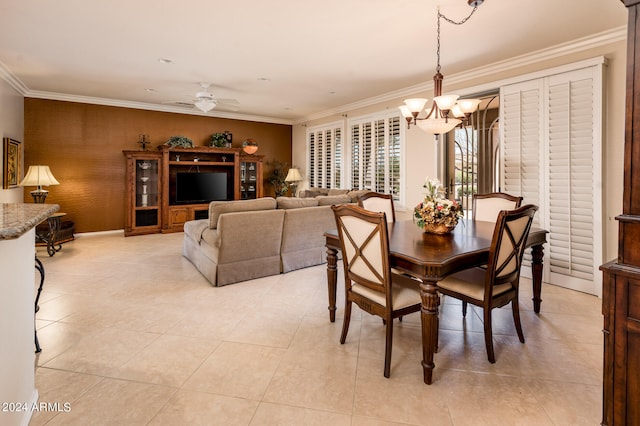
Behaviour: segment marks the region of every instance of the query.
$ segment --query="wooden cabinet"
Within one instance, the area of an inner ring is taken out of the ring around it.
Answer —
[[[181,232],[185,222],[208,217],[209,201],[198,201],[198,196],[186,197],[181,193],[179,181],[193,174],[224,176],[226,192],[220,195],[220,199],[233,200],[258,198],[263,197],[262,156],[250,155],[241,155],[241,149],[200,147],[190,148],[171,148],[163,146],[157,151],[123,151],[127,159],[126,186],[126,207],[125,236],[162,232]],[[182,186],[183,191],[189,187]]]
[[[627,76],[625,130],[625,158],[624,169],[623,214],[617,217],[619,224],[619,245],[617,261],[600,266],[603,273],[603,296],[602,307],[604,319],[603,400],[603,425],[640,426],[640,328],[640,247],[638,243],[640,236],[640,174],[637,169],[640,158],[640,94],[640,57],[637,52],[640,48],[640,0],[622,0],[629,13],[627,43]]]
[[[252,155],[240,155],[240,199],[254,199],[263,197],[262,170],[262,156]]]
[[[200,212],[204,212],[204,217],[208,217],[208,208],[209,202],[199,202],[186,199],[180,195],[180,187],[178,183],[181,174],[192,173],[216,173],[225,175],[228,189],[225,199],[234,200],[240,199],[239,173],[239,159],[240,149],[228,148],[199,147],[189,148],[170,148],[164,145],[162,149],[163,167],[163,191],[166,196],[163,201],[162,215],[163,219],[162,232],[179,232],[183,230],[183,226],[186,221],[193,220],[197,217],[202,217]]]
[[[640,275],[637,267],[625,266],[615,261],[601,266],[604,273],[603,278],[604,351],[603,410],[603,425],[640,425],[640,402],[637,397],[640,393],[640,375],[638,371],[640,364]]]
[[[161,215],[162,193],[161,186],[162,178],[161,155],[157,153],[144,151],[124,151],[127,163],[126,182],[126,201],[125,236],[146,234],[160,232],[161,228]]]

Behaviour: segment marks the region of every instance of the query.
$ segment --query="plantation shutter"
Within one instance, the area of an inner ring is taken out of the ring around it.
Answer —
[[[342,151],[343,147],[342,140],[342,123],[334,123],[320,127],[311,128],[307,130],[308,173],[309,187],[337,188],[341,188],[341,171],[343,167],[342,158]]]
[[[364,189],[392,195],[398,206],[403,206],[401,182],[402,178],[402,142],[404,135],[404,119],[397,113],[386,112],[382,114],[349,120],[350,137],[349,141],[350,187],[354,189]]]
[[[539,208],[533,225],[549,230],[548,243],[545,247],[543,279],[550,283],[594,294],[600,293],[600,275],[597,269],[602,262],[602,198],[601,194],[602,64],[573,71],[562,73],[508,86],[502,87],[500,120],[501,132],[502,176],[501,191],[524,197],[523,203],[537,204]],[[530,277],[530,269],[525,267],[521,273]]]
[[[400,165],[401,155],[401,148],[400,144],[401,136],[401,118],[396,116],[389,119],[388,128],[389,141],[388,158],[388,170],[387,174],[388,178],[388,193],[392,194],[394,201],[400,201],[400,184],[401,180],[400,173],[401,169]]]
[[[504,88],[501,98],[501,125],[503,133],[502,154],[502,175],[501,191],[523,197],[523,204],[534,204],[540,206],[540,200],[542,176],[541,171],[541,137],[543,129],[543,123],[541,111],[541,99],[542,85],[538,82],[526,82]],[[534,226],[540,226],[542,213],[538,211],[534,218]]]
[[[564,282],[566,287],[583,291],[600,276],[597,268],[601,263],[601,220],[598,216],[601,210],[600,179],[600,124],[595,103],[599,98],[595,92],[599,79],[592,68],[550,77],[548,84],[548,195],[549,213],[548,217],[550,280]]]

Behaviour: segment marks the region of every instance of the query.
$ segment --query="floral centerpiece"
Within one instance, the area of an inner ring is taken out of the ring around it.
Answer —
[[[427,178],[423,186],[426,190],[424,201],[418,204],[414,209],[414,217],[418,226],[426,232],[441,234],[449,233],[457,226],[458,220],[464,216],[463,210],[461,205],[455,201],[444,198],[444,191],[439,180]]]

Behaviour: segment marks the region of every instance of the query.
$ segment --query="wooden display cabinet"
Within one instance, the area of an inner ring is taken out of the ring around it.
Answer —
[[[163,178],[162,183],[164,196],[162,207],[162,232],[178,232],[183,231],[184,222],[191,220],[208,217],[208,209],[209,203],[187,203],[176,201],[176,182],[178,173],[203,172],[221,172],[227,174],[228,190],[227,199],[240,199],[239,174],[239,159],[240,149],[230,148],[197,147],[191,148],[171,148],[163,145],[162,150]]]
[[[240,179],[239,183],[240,189],[240,199],[254,199],[263,197],[263,191],[262,162],[263,156],[257,155],[244,155],[240,154]]]
[[[127,161],[126,174],[126,201],[125,236],[138,235],[161,232],[161,218],[162,192],[161,188],[162,176],[161,157],[160,153],[144,151],[123,151]]]
[[[126,186],[126,205],[125,236],[164,232],[181,232],[185,222],[196,219],[204,219],[208,217],[209,202],[192,203],[179,200],[177,196],[177,178],[179,173],[209,172],[226,174],[227,190],[225,199],[234,200],[259,198],[263,196],[262,156],[250,155],[241,155],[241,150],[237,148],[215,148],[205,147],[183,148],[172,148],[163,145],[158,151],[123,151],[127,159]]]

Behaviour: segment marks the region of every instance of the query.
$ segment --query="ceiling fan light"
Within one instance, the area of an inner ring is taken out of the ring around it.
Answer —
[[[446,119],[442,118],[429,118],[431,119],[422,120],[417,122],[417,126],[422,130],[430,134],[442,134],[447,133],[457,126],[461,121],[461,120],[454,118],[450,118]]]
[[[418,113],[422,111],[428,101],[428,99],[424,98],[412,98],[408,99],[405,99],[404,102],[406,106],[411,113]]]
[[[462,113],[467,114],[469,114],[475,112],[479,105],[481,101],[480,99],[460,99],[462,100],[458,100],[457,106],[458,105]]]
[[[202,111],[206,113],[215,108],[216,104],[217,103],[213,100],[209,99],[200,99],[194,103],[195,106]]]

